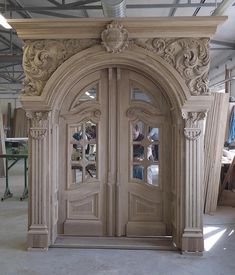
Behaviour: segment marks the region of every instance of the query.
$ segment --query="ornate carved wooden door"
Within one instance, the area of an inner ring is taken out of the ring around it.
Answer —
[[[86,236],[148,236],[165,235],[170,233],[169,192],[167,182],[171,181],[167,173],[167,169],[170,165],[169,157],[170,147],[169,107],[159,88],[151,81],[142,75],[131,70],[120,68],[109,68],[97,71],[82,79],[73,87],[64,102],[59,121],[61,147],[59,152],[60,164],[60,191],[58,232],[62,234]]]

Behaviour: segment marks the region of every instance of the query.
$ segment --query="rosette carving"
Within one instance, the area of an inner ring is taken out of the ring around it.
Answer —
[[[27,112],[26,115],[30,120],[30,130],[29,128],[30,135],[33,139],[42,140],[46,135],[48,127],[48,112]]]
[[[128,31],[122,27],[124,26],[122,25],[117,22],[113,21],[112,23],[107,25],[106,29],[101,33],[102,44],[106,49],[108,52],[115,53],[121,52],[126,48],[127,48],[129,43],[128,38]]]
[[[55,70],[66,60],[73,55],[85,49],[90,47],[95,44],[98,43],[96,39],[85,39],[81,40],[75,39],[69,39],[67,40],[39,40],[33,41],[29,40],[25,41],[24,50],[23,62],[23,66],[26,77],[23,84],[24,86],[22,93],[29,96],[36,95],[40,95],[47,81]]]
[[[199,121],[204,119],[206,115],[205,112],[183,112],[182,115],[185,120],[185,123],[184,134],[187,139],[194,140],[198,138],[201,134],[201,130],[199,126]]]
[[[167,62],[177,70],[184,80],[190,91],[191,95],[208,95],[209,93],[208,83],[209,57],[209,44],[208,46],[209,39],[205,38],[198,39],[196,38],[155,38],[153,39],[136,39],[135,44],[139,46],[155,53],[163,58]]]

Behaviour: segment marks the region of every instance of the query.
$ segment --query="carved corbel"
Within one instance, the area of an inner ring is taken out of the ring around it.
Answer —
[[[198,139],[201,134],[201,130],[199,126],[199,121],[204,119],[206,115],[206,113],[204,112],[182,112],[182,116],[185,121],[185,125],[184,132],[185,137],[190,140],[194,140]]]
[[[30,135],[33,139],[40,140],[41,140],[46,136],[48,129],[48,112],[26,112],[26,116],[30,119],[30,127],[29,131]]]

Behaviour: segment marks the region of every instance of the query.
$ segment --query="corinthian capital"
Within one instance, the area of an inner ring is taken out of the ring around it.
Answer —
[[[194,140],[198,138],[201,134],[201,130],[199,126],[199,121],[204,119],[206,115],[206,113],[204,112],[182,112],[182,115],[185,121],[185,123],[184,134],[187,139]]]
[[[43,139],[46,135],[48,128],[48,112],[27,112],[26,115],[29,118],[30,122],[30,136],[34,139]]]

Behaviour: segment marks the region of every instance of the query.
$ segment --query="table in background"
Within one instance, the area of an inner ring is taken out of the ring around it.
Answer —
[[[6,182],[5,191],[3,196],[1,199],[2,201],[13,196],[13,192],[12,194],[9,187],[8,176],[8,172],[20,159],[24,159],[24,188],[21,198],[20,196],[20,200],[22,200],[28,197],[28,193],[27,178],[27,161],[28,155],[26,154],[0,154],[0,158],[5,158],[6,170]],[[9,165],[9,160],[13,160],[14,161],[10,164]]]

